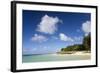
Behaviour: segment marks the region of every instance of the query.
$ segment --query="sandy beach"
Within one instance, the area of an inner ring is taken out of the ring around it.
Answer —
[[[71,52],[73,51],[69,51],[65,53],[65,51],[63,55],[61,52],[57,53],[59,52],[55,53],[45,54],[33,55],[25,56],[24,54],[23,58],[23,62],[42,62],[55,61],[68,61],[81,60],[90,60],[91,58],[91,53],[87,51],[75,51]]]
[[[42,62],[55,61],[69,61],[82,60],[90,60],[91,58],[91,53],[80,52],[76,52],[72,54],[60,54],[56,53],[52,54],[48,54],[36,55],[23,56],[23,62]]]
[[[78,52],[69,53],[71,54],[67,53],[63,53],[65,54],[59,53],[51,54],[54,55],[64,56],[73,55],[78,55],[82,56],[80,55],[86,56],[87,55],[91,55],[91,53],[90,52],[82,51],[76,51]]]

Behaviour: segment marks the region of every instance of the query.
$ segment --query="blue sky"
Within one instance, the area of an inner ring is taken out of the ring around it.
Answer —
[[[23,48],[23,54],[38,54],[49,53],[53,53],[59,51],[60,51],[60,49],[69,45],[77,44],[81,44],[82,42],[83,36],[86,36],[90,31],[91,19],[90,21],[91,17],[91,14],[89,13],[78,13],[72,12],[74,13],[70,12],[59,12],[43,11],[35,11],[27,10],[23,10],[23,36],[22,34],[23,38],[23,46],[22,44]]]

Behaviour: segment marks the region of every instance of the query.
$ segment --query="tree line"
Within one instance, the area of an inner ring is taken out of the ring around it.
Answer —
[[[88,36],[84,36],[82,43],[83,44],[75,44],[70,46],[64,47],[66,48],[61,48],[61,52],[72,51],[91,51],[91,34],[86,35]]]

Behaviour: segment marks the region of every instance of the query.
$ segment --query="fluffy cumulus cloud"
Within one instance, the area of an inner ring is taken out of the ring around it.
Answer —
[[[57,23],[61,22],[62,24],[62,22],[58,17],[54,17],[46,15],[44,15],[41,19],[41,21],[38,26],[36,30],[37,31],[47,34],[52,34],[56,32],[57,30]]]
[[[70,37],[69,37],[63,33],[61,33],[59,34],[60,40],[65,41],[69,41],[73,42],[74,40]]]
[[[33,41],[39,42],[43,42],[48,40],[47,37],[46,37],[42,35],[34,34],[34,36],[30,39]]]
[[[91,22],[89,21],[87,21],[83,23],[82,25],[82,29],[84,32],[86,37],[91,31]]]

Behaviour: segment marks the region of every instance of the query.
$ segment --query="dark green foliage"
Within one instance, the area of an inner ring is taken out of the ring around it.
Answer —
[[[84,37],[83,42],[83,44],[86,50],[91,50],[91,38],[90,33],[88,36]]]
[[[81,51],[85,50],[83,45],[79,44],[80,45],[76,44],[78,45],[69,46],[65,48],[62,48],[61,51]]]
[[[68,51],[90,51],[91,49],[91,38],[90,33],[89,35],[84,37],[83,40],[83,44],[77,44],[69,46],[65,48],[62,48],[61,51],[65,51],[63,52]]]

